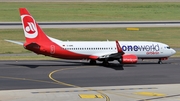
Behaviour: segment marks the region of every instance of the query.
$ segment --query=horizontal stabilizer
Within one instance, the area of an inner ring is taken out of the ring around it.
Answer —
[[[13,43],[20,45],[21,45],[25,44],[22,42],[10,40],[6,40],[5,38],[5,41]]]

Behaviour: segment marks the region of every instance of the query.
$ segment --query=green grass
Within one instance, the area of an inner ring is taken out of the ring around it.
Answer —
[[[45,33],[52,37],[62,40],[67,41],[65,40],[74,41],[98,41],[96,40],[104,41],[108,39],[110,41],[118,40],[123,41],[153,41],[162,42],[167,44],[174,48],[180,48],[180,29],[178,28],[140,28],[140,31],[128,31],[124,28],[105,28],[107,29],[101,28],[88,28],[82,29],[78,28],[76,29],[44,29]],[[13,53],[27,53],[28,51],[24,49],[23,48],[23,47],[12,43],[6,42],[5,43],[4,39],[8,39],[12,40],[21,41],[23,42],[25,39],[24,40],[24,35],[22,29],[1,29],[0,32],[0,44],[1,48],[0,50],[0,54]]]
[[[150,2],[142,3],[124,3],[120,2],[112,3],[82,3],[70,3],[54,2],[56,3],[48,2],[18,2],[12,2],[14,3],[8,2],[1,2],[0,5],[0,22],[11,21],[20,21],[19,13],[18,8],[22,7],[26,7],[34,17],[37,21],[122,21],[127,20],[125,21],[144,20],[180,20],[180,3],[148,3]]]

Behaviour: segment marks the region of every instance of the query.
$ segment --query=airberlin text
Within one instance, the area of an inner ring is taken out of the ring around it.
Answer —
[[[158,44],[157,45],[151,44],[153,45],[123,45],[122,48],[123,51],[146,51],[146,54],[159,54],[159,52],[160,48]]]

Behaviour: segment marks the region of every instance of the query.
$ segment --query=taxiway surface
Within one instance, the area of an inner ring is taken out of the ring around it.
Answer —
[[[85,101],[89,100],[94,101],[120,101],[118,100],[127,101],[179,101],[180,97],[179,88],[180,90],[180,80],[179,76],[180,68],[180,58],[171,58],[162,64],[157,64],[157,60],[153,60],[139,61],[138,64],[130,65],[125,65],[123,69],[117,65],[117,62],[113,62],[110,67],[105,67],[100,64],[94,65],[90,65],[85,61],[59,60],[53,60],[31,61],[0,61],[0,101],[64,101]]]
[[[137,85],[141,85],[164,84],[176,84],[180,83],[179,73],[180,71],[180,58],[171,58],[162,64],[157,64],[157,60],[153,60],[139,61],[138,64],[129,65],[125,65],[124,68],[119,67],[118,63],[114,62],[108,67],[101,66],[101,64],[93,65],[89,65],[87,61],[62,60],[53,60],[31,61],[0,61],[0,90],[4,90],[25,89],[29,89],[52,88],[56,88],[79,87],[85,87],[108,86],[114,86]]]

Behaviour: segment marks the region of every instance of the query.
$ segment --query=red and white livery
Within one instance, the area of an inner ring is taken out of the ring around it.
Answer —
[[[158,63],[161,63],[161,59],[162,60],[166,59],[176,53],[176,51],[168,46],[168,45],[158,42],[138,41],[63,41],[47,36],[36,22],[34,19],[27,10],[26,8],[21,8],[19,9],[22,23],[26,41],[25,43],[21,43],[16,41],[9,40],[5,40],[7,41],[23,45],[25,49],[32,51],[35,53],[53,57],[57,58],[68,59],[85,59],[90,60],[91,65],[96,63],[96,61],[101,61],[105,64],[108,64],[108,61],[112,61],[116,60],[121,64],[132,64],[137,63],[138,59],[159,59]]]

